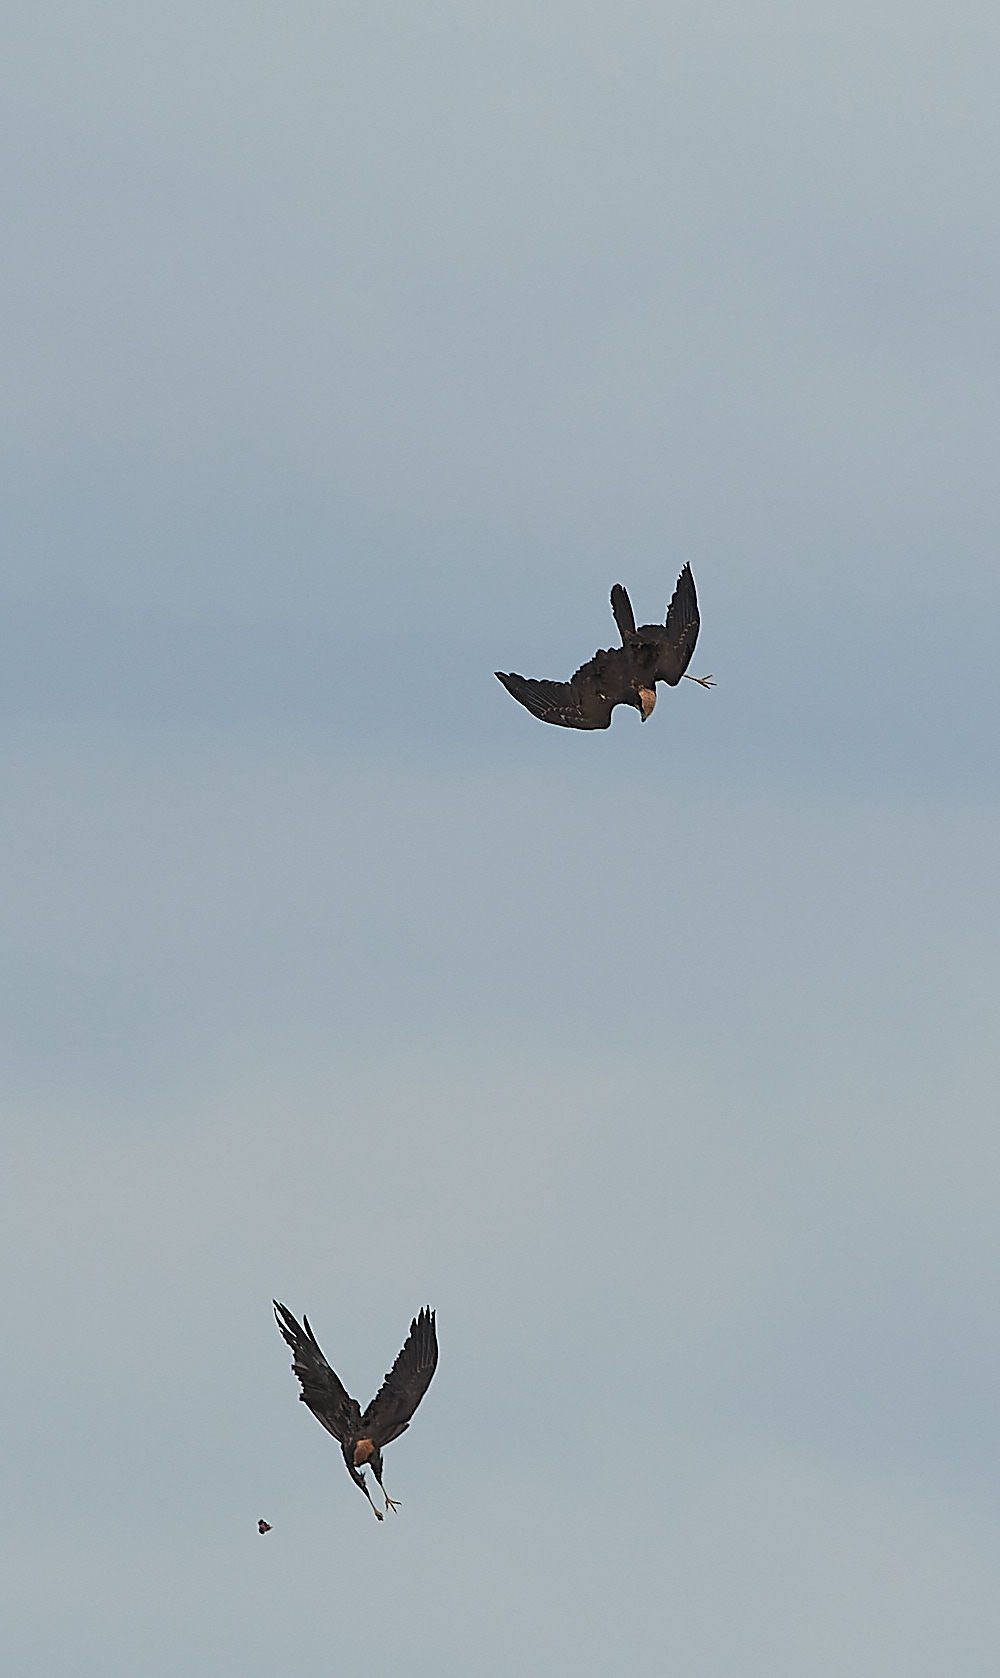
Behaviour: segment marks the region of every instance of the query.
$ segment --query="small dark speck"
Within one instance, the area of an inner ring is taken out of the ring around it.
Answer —
[[[261,1518],[258,1522],[258,1532],[262,1535],[272,1530],[271,1525]]]

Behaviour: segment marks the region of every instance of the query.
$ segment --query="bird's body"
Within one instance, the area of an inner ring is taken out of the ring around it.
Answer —
[[[621,703],[637,709],[645,722],[655,705],[657,681],[678,685],[694,652],[700,624],[695,586],[689,565],[683,566],[664,624],[648,624],[637,628],[625,587],[617,583],[611,591],[611,605],[622,640],[622,647],[598,651],[593,658],[579,668],[569,682],[537,680],[499,671],[495,674],[511,695],[541,720],[560,726],[589,730],[609,728],[613,709]],[[711,677],[693,678],[705,686],[712,685]]]
[[[396,1507],[382,1486],[382,1448],[400,1436],[407,1427],[429,1384],[437,1364],[438,1354],[434,1313],[425,1307],[412,1322],[408,1338],[374,1399],[362,1414],[358,1401],[350,1397],[321,1352],[305,1315],[301,1326],[287,1308],[275,1301],[275,1315],[280,1331],[293,1352],[293,1369],[303,1386],[300,1398],[329,1432],[339,1441],[348,1473],[369,1500],[378,1519],[384,1518],[372,1500],[361,1469],[369,1465],[389,1507]]]

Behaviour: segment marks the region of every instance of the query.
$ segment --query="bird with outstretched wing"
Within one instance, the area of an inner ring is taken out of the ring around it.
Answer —
[[[274,1300],[275,1317],[282,1334],[293,1353],[293,1369],[302,1386],[300,1399],[340,1444],[347,1470],[369,1501],[378,1520],[384,1517],[372,1499],[362,1471],[367,1463],[390,1509],[398,1506],[387,1494],[382,1483],[382,1448],[404,1433],[432,1378],[438,1361],[435,1314],[425,1307],[413,1321],[405,1343],[377,1393],[362,1414],[358,1402],[351,1398],[324,1356],[305,1316],[301,1325],[285,1306]]]
[[[689,564],[681,572],[663,624],[636,625],[628,593],[619,583],[611,591],[611,606],[622,641],[621,648],[601,650],[566,682],[525,678],[513,672],[494,672],[507,691],[538,719],[555,725],[586,730],[608,729],[614,707],[623,703],[637,709],[645,722],[655,706],[658,680],[675,687],[686,673],[697,639],[700,623],[695,586]],[[715,685],[711,677],[686,677],[707,688]]]

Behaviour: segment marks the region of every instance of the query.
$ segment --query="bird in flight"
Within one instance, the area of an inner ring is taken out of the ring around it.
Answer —
[[[510,694],[540,720],[556,725],[588,730],[609,728],[614,707],[625,703],[638,710],[644,722],[655,706],[657,680],[676,687],[683,677],[708,688],[715,685],[711,677],[687,677],[687,667],[695,649],[700,623],[694,579],[687,563],[679,576],[664,624],[648,624],[637,628],[626,588],[617,583],[611,591],[611,606],[622,641],[621,648],[601,650],[566,682],[530,679],[514,673],[494,672]]]
[[[274,1300],[275,1315],[280,1331],[293,1352],[292,1367],[302,1386],[300,1399],[340,1444],[348,1473],[369,1501],[378,1520],[384,1517],[372,1499],[362,1471],[365,1464],[369,1465],[389,1508],[397,1509],[397,1503],[388,1496],[382,1482],[382,1448],[403,1434],[429,1385],[439,1359],[434,1314],[426,1306],[412,1322],[407,1339],[378,1392],[362,1414],[358,1402],[351,1398],[321,1351],[305,1316],[302,1326],[285,1306]]]
[[[272,1530],[272,1526],[263,1519],[262,1518],[258,1520],[258,1532],[262,1535]]]

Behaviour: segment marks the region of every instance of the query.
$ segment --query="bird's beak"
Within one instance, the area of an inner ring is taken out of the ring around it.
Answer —
[[[642,722],[646,721],[653,711],[656,701],[656,695],[655,688],[639,687],[638,692]]]

